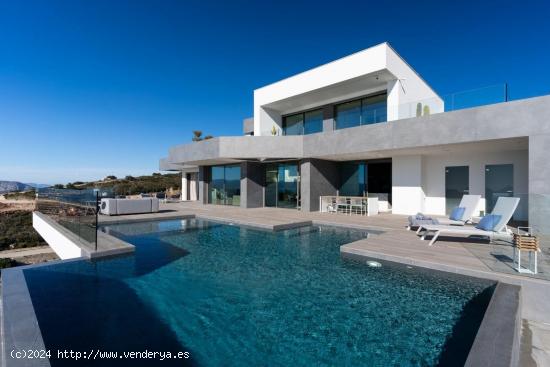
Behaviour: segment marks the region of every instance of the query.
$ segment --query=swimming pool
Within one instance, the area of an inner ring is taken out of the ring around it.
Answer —
[[[491,295],[493,282],[383,262],[380,268],[371,268],[362,261],[341,259],[339,246],[369,236],[366,231],[320,226],[313,226],[275,232],[192,219],[110,225],[103,230],[137,246],[134,255],[97,261],[77,261],[24,270],[25,277],[46,347],[53,349],[133,351],[188,351],[192,357],[188,360],[140,361],[82,361],[79,365],[195,365],[208,366],[231,365],[286,365],[301,366],[324,365],[413,366],[463,365]],[[51,359],[52,366],[74,365],[74,361]]]

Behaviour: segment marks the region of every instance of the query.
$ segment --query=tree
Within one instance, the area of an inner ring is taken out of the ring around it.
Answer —
[[[105,180],[116,180],[117,178],[117,177],[113,175],[108,175],[110,176],[106,176]]]
[[[208,140],[213,138],[213,136],[212,135],[208,135],[204,137],[204,140]]]
[[[134,181],[135,179],[133,176],[129,175],[128,174],[125,178],[125,180],[130,181]]]
[[[152,176],[161,176],[161,173],[152,173]]]
[[[193,131],[193,136],[192,141],[196,142],[199,141],[203,140],[202,135],[202,131],[198,130],[194,130],[196,131]]]
[[[56,189],[63,189],[64,187],[64,185],[62,184],[57,184],[53,185],[53,188]]]

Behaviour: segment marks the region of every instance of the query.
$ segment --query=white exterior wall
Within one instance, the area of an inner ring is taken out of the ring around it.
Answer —
[[[392,157],[392,214],[402,214],[411,215],[424,211],[424,194],[422,186],[422,156],[417,155],[413,156],[398,156]]]
[[[480,211],[485,211],[485,165],[513,164],[514,170],[514,196],[521,198],[517,211],[513,218],[517,220],[528,220],[528,150],[519,150],[517,151],[487,152],[472,152],[430,155],[398,156],[392,157],[392,209],[392,213],[411,215],[420,212],[435,215],[445,215],[445,168],[452,166],[469,166],[469,193],[482,195],[482,199],[474,215],[478,216]]]
[[[187,189],[188,181],[186,176],[187,176],[185,172],[182,173],[181,193],[181,197],[180,199],[184,201],[189,199],[187,196]]]
[[[254,136],[271,135],[271,131],[274,125],[279,135],[281,131],[281,115],[308,109],[384,90],[379,87],[337,95],[325,95],[312,103],[294,108],[289,111],[279,111],[269,108],[270,104],[318,90],[350,81],[371,74],[379,72],[388,72],[396,78],[388,82],[386,88],[388,95],[388,121],[416,116],[416,101],[429,101],[431,113],[443,112],[443,102],[433,90],[419,76],[386,42],[329,63],[255,90],[254,95]]]
[[[430,107],[430,114],[444,112],[444,102],[408,64],[392,49],[388,46],[387,53],[386,67],[399,79],[388,83],[388,121],[406,118],[416,117],[416,107],[418,102],[421,102],[422,106],[427,105]]]
[[[514,195],[521,199],[514,218],[518,220],[528,220],[528,204],[527,200],[528,186],[528,150],[516,151],[495,152],[487,153],[470,153],[431,155],[423,157],[423,174],[422,181],[426,197],[424,208],[426,214],[445,215],[445,167],[452,166],[469,166],[469,193],[482,195],[482,199],[474,215],[479,215],[480,210],[485,211],[485,166],[493,164],[514,164]]]
[[[59,231],[34,212],[33,213],[33,227],[38,232],[61,259],[71,259],[85,256],[85,254],[80,247],[69,238],[65,236]]]

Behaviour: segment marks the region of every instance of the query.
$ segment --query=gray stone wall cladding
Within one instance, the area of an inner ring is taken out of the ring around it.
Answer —
[[[336,195],[339,179],[337,162],[315,159],[306,159],[301,161],[301,184],[300,188],[301,202],[301,209],[305,211],[319,211],[319,197],[323,195]]]
[[[241,197],[240,206],[243,208],[252,208],[263,207],[264,193],[264,174],[263,165],[258,162],[243,162],[241,165]]]

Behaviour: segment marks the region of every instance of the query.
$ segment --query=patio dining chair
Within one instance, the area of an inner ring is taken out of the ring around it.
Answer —
[[[343,211],[344,212],[348,212],[350,208],[350,206],[346,197],[337,197],[336,200],[336,207],[338,212],[341,208]]]
[[[351,215],[354,210],[357,214],[357,211],[362,215],[366,214],[366,207],[365,202],[363,198],[351,198],[350,201],[349,208],[350,206],[349,214]]]

